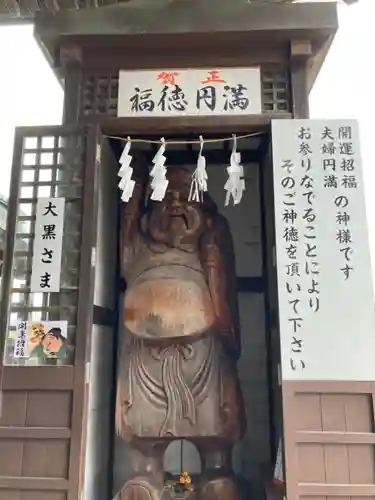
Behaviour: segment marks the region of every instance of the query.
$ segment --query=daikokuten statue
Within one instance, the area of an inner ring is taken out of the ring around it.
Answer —
[[[120,500],[158,500],[162,498],[164,485],[163,455],[171,440],[186,438],[196,445],[202,461],[202,472],[199,497],[215,500],[234,500],[239,498],[236,484],[232,477],[231,454],[234,443],[242,437],[245,427],[243,403],[238,381],[236,363],[240,355],[240,338],[233,243],[228,224],[207,192],[202,203],[188,201],[191,179],[189,170],[178,167],[168,167],[169,186],[163,202],[153,202],[148,197],[148,175],[138,175],[132,199],[122,208],[121,257],[122,272],[127,284],[124,301],[123,318],[125,330],[119,365],[116,414],[116,428],[118,435],[130,444],[132,451],[132,475],[116,498]]]

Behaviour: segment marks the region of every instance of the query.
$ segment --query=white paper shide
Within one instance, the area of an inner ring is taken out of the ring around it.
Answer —
[[[132,156],[128,153],[130,152],[131,142],[130,138],[128,138],[125,147],[121,156],[119,162],[121,166],[118,172],[120,179],[118,186],[122,192],[121,199],[125,202],[129,201],[133,193],[135,185],[135,182],[132,178],[133,172],[133,168],[130,166],[132,161]]]
[[[375,312],[367,229],[358,124],[353,120],[273,120],[272,125],[276,243],[282,371],[283,380],[333,380],[375,381]]]
[[[163,137],[161,140],[161,145],[153,160],[153,167],[150,173],[152,194],[151,194],[150,198],[155,201],[163,201],[169,182],[166,177],[167,170],[165,164],[166,160],[166,156],[164,155],[165,149],[165,141]]]
[[[241,154],[237,150],[237,140],[235,134],[233,137],[233,146],[232,153],[230,159],[230,164],[227,168],[228,175],[228,179],[224,187],[226,193],[225,206],[229,205],[231,198],[234,206],[235,205],[239,204],[242,198],[243,193],[245,189],[244,171],[241,162]]]
[[[195,170],[192,175],[192,179],[191,184],[189,195],[189,201],[193,201],[198,202],[202,201],[204,193],[208,191],[208,187],[207,183],[208,177],[206,169],[206,159],[203,155],[203,147],[204,143],[202,135],[200,136],[200,149],[197,161],[197,165]]]
[[[60,292],[60,287],[61,262],[62,250],[62,243],[64,227],[65,198],[40,198],[37,202],[34,240],[31,282],[31,292]]]

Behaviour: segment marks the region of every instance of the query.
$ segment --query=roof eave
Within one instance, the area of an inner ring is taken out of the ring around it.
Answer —
[[[210,38],[230,36],[236,33],[250,42],[254,40],[266,40],[268,44],[289,43],[293,38],[311,40],[312,52],[309,62],[308,81],[308,89],[311,89],[321,68],[338,27],[337,6],[336,2],[320,3],[286,3],[257,5],[240,2],[217,2],[217,0],[196,0],[193,7],[190,2],[178,2],[167,4],[156,2],[147,6],[131,2],[95,9],[76,11],[63,11],[53,14],[46,12],[39,12],[35,17],[35,36],[49,62],[55,69],[57,75],[61,80],[62,74],[59,68],[60,62],[58,56],[60,48],[65,45],[92,46],[113,43],[130,44],[134,47],[154,38],[198,36],[209,32]]]

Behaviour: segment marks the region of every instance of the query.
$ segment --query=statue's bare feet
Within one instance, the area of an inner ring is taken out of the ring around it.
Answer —
[[[241,490],[235,477],[227,476],[229,477],[219,477],[205,481],[201,486],[200,491],[200,500],[241,500],[243,497]]]
[[[161,500],[162,492],[152,485],[150,481],[147,477],[136,477],[131,480],[127,481],[120,492],[116,496],[114,500]]]

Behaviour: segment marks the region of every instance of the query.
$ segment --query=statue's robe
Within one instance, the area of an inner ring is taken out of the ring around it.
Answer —
[[[138,233],[126,251],[126,263],[123,267],[127,286],[124,302],[124,320],[123,345],[120,352],[118,382],[116,419],[117,433],[128,442],[136,438],[158,438],[162,437],[191,438],[215,437],[230,442],[239,439],[243,430],[243,415],[242,402],[234,359],[228,356],[220,334],[217,330],[217,322],[207,277],[201,263],[202,259],[199,250],[192,247],[184,249],[158,244]]]

